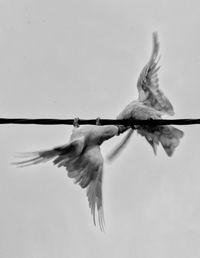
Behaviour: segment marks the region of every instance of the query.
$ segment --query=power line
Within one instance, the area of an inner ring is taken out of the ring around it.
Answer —
[[[200,124],[200,119],[165,119],[151,120],[153,119],[147,120],[125,119],[126,120],[106,119],[102,119],[99,118],[95,119],[78,119],[78,124],[82,125],[91,124],[95,125],[98,121],[98,124],[103,125],[124,125],[128,126],[141,125],[153,125],[151,126],[160,125],[187,125]],[[21,118],[0,118],[0,124],[17,124],[48,125],[73,125],[74,123],[74,119],[54,119],[48,118],[44,119],[40,118],[41,119]]]

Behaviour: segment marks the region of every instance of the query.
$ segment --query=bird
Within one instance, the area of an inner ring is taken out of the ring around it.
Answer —
[[[161,119],[162,115],[174,115],[174,110],[172,104],[159,87],[158,70],[161,68],[158,65],[160,59],[159,52],[159,48],[158,33],[154,31],[152,36],[153,42],[153,48],[151,56],[149,60],[142,70],[139,76],[137,83],[138,95],[138,99],[130,102],[122,111],[117,117],[117,119],[137,119],[142,120]],[[148,125],[142,126],[127,126],[119,125],[119,133],[123,133],[128,131],[124,139],[120,143],[108,156],[108,160],[111,160],[115,158],[127,144],[133,134],[134,130],[139,134],[144,137],[151,146],[155,154],[157,153],[157,147],[160,142],[168,156],[172,156],[176,147],[179,145],[180,141],[184,134],[181,130],[169,125],[161,126],[163,125],[152,126]]]
[[[67,144],[46,150],[39,151],[20,154],[19,157],[26,158],[21,161],[13,162],[16,166],[22,167],[40,163],[46,162],[51,160],[56,167],[63,167],[67,170],[69,178],[73,178],[75,183],[79,184],[82,188],[86,188],[87,196],[94,224],[96,225],[96,218],[98,216],[98,221],[101,231],[104,231],[105,223],[103,207],[102,189],[103,169],[103,165],[104,161],[101,153],[100,144],[118,134],[118,127],[113,125],[85,125],[80,127],[76,121],[69,141]],[[96,210],[98,215],[96,216]]]

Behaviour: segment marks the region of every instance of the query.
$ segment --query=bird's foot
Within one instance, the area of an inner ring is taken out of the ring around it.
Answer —
[[[96,120],[96,125],[99,126],[101,125],[100,117],[97,117]]]
[[[80,127],[79,126],[79,120],[80,120],[77,116],[75,119],[74,117],[73,126],[76,128]]]

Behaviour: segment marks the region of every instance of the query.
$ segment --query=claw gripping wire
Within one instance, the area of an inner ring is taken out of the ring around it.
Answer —
[[[96,125],[99,126],[101,125],[101,121],[100,117],[97,117],[96,120]]]
[[[79,120],[81,120],[77,117],[75,117],[73,122],[73,126],[77,128],[79,127]]]

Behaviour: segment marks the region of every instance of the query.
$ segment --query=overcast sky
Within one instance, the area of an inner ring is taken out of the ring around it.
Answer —
[[[174,106],[177,118],[200,118],[200,30],[200,1],[162,0],[147,1],[141,0],[61,0],[55,1],[39,0],[0,0],[0,117],[57,118],[95,118],[99,116],[103,118],[114,118],[128,102],[137,97],[136,83],[139,73],[149,58],[152,47],[152,31],[158,31],[161,48],[161,68],[159,72],[160,86]],[[168,158],[160,146],[157,157],[143,138],[135,134],[130,143],[121,155],[114,162],[105,164],[103,190],[106,225],[106,233],[101,233],[98,227],[94,227],[88,206],[85,192],[68,178],[64,168],[59,169],[48,163],[19,170],[9,163],[15,160],[14,153],[49,148],[66,143],[70,135],[72,126],[2,125],[0,129],[0,151],[1,155],[0,172],[0,258],[21,258],[107,257],[164,258],[193,258],[200,257],[200,182],[199,159],[200,129],[198,125],[179,127],[186,133],[173,157]],[[103,145],[102,152],[105,157],[120,140],[119,136]]]

